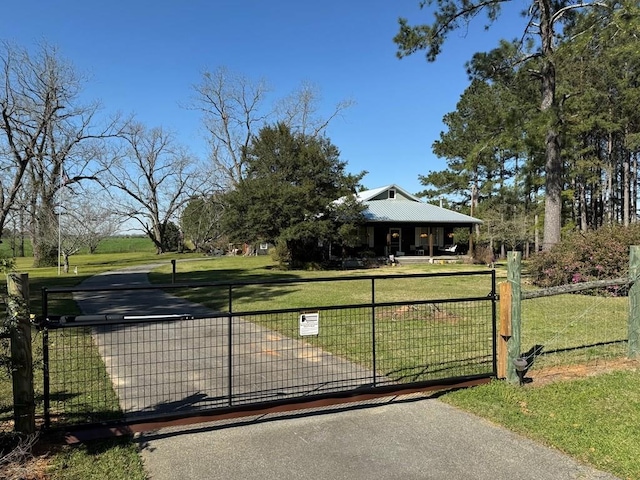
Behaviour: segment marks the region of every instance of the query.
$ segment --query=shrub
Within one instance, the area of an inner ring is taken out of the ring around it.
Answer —
[[[279,239],[276,242],[275,247],[269,250],[274,261],[276,261],[281,268],[289,264],[291,260],[291,253],[287,245],[286,241]]]
[[[640,245],[640,224],[635,224],[628,227],[624,227],[619,225],[602,227],[597,230],[585,233],[579,232],[573,232],[547,252],[542,252],[532,256],[529,265],[533,283],[538,286],[545,287],[598,280],[624,277],[628,274],[630,245]]]
[[[478,263],[487,265],[491,264],[495,261],[495,257],[494,253],[492,249],[489,245],[477,245],[474,250],[473,259],[474,259],[474,263]]]

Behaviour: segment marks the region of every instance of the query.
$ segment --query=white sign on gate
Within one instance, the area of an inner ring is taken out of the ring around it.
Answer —
[[[299,321],[299,328],[300,336],[318,335],[319,331],[319,312],[314,312],[312,313],[306,313],[300,314]]]

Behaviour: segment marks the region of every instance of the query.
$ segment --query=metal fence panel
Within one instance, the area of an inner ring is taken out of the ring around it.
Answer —
[[[486,297],[466,299],[400,302],[380,304],[272,310],[261,312],[220,313],[206,318],[152,318],[122,321],[104,316],[85,321],[49,321],[44,334],[46,371],[45,420],[60,426],[124,420],[131,422],[177,415],[187,416],[219,409],[237,408],[345,393],[373,391],[398,385],[418,384],[452,378],[489,377],[495,375],[495,294]]]

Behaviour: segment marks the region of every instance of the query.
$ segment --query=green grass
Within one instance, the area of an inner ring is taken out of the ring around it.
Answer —
[[[358,276],[376,276],[442,272],[457,272],[480,271],[487,272],[486,268],[470,265],[455,264],[447,265],[412,265],[374,269],[327,271],[289,271],[276,269],[269,257],[223,257],[184,262],[177,265],[176,281],[181,283],[194,282],[222,282],[276,280],[283,279],[344,278],[345,282],[338,281],[300,284],[270,285],[254,285],[234,287],[234,310],[239,311],[371,303],[371,280],[352,281],[348,278]],[[484,276],[465,276],[462,288],[460,278],[450,277],[415,279],[381,279],[376,281],[376,303],[386,302],[486,296],[490,291],[489,275]],[[216,310],[227,309],[227,289],[202,288],[180,291],[180,295]],[[150,276],[151,283],[171,283],[171,265],[166,265],[153,271]]]
[[[624,341],[610,343],[619,340],[626,340],[628,333],[628,316],[629,306],[628,297],[606,297],[572,294],[524,300],[522,304],[522,350],[526,351],[536,345],[544,345],[543,354],[535,360],[533,371],[552,366],[599,361],[609,358],[617,358],[626,355],[627,345]]]
[[[66,447],[57,452],[53,459],[52,467],[49,473],[52,480],[142,480],[146,478],[141,460],[138,453],[137,445],[126,438],[118,438],[71,447]]]
[[[516,432],[565,452],[580,461],[623,478],[630,479],[640,479],[640,444],[638,440],[640,420],[640,371],[615,372],[578,380],[553,383],[539,387],[528,386],[518,387],[499,381],[471,389],[448,393],[440,399],[451,404],[500,424]]]
[[[125,253],[146,252],[155,253],[155,248],[152,241],[148,237],[140,236],[119,236],[115,237],[109,237],[102,240],[99,244],[96,252],[97,254],[112,253]],[[14,240],[9,237],[4,237],[3,241],[0,245],[0,252],[6,256],[12,256],[18,251],[17,247],[14,243],[19,239]],[[30,239],[25,239],[24,246],[24,258],[30,259],[33,254],[32,245]],[[79,251],[79,255],[84,255],[89,253],[88,248],[84,248]]]

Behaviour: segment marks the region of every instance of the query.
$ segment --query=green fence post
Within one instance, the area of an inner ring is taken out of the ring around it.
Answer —
[[[22,433],[30,434],[35,432],[35,410],[33,376],[33,366],[31,342],[31,327],[29,313],[29,288],[28,277],[27,273],[19,274],[10,273],[7,277],[8,302],[7,306],[11,324],[10,330],[11,334],[11,363],[13,382],[13,391],[15,430]]]
[[[630,246],[630,253],[629,280],[632,282],[629,290],[629,306],[628,329],[628,358],[635,358],[640,357],[640,264],[640,246]]]
[[[521,354],[521,252],[511,251],[507,253],[507,280],[511,285],[512,296],[511,307],[511,335],[507,342],[508,357],[506,366],[507,374],[507,381],[510,383],[519,383],[519,379],[514,362]]]

